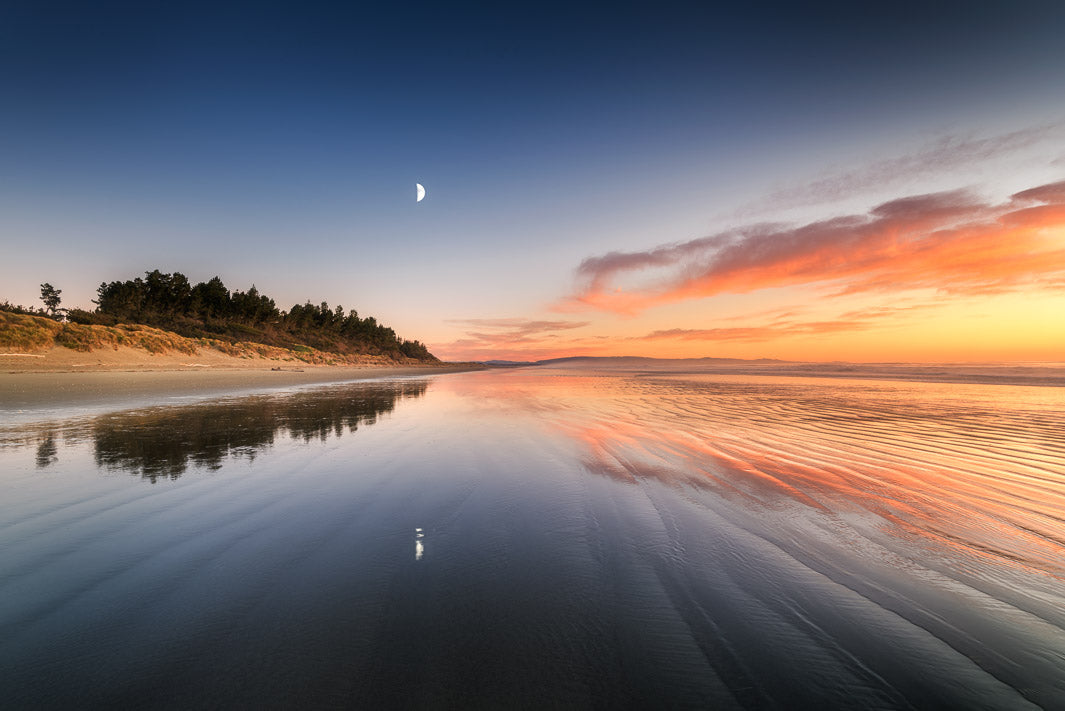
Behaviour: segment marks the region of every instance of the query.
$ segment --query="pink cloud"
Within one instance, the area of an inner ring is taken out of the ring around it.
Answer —
[[[1018,192],[1002,205],[990,204],[963,190],[905,197],[881,204],[863,215],[840,216],[795,227],[775,225],[747,226],[679,244],[664,245],[642,252],[615,252],[584,260],[577,270],[578,291],[557,306],[559,310],[590,308],[631,314],[654,305],[727,293],[746,293],[761,289],[799,285],[820,285],[839,294],[929,288],[952,294],[977,294],[1011,289],[1065,272],[1065,245],[1060,234],[1065,225],[1065,181]],[[652,276],[635,288],[622,288],[618,283],[622,277],[648,276]]]

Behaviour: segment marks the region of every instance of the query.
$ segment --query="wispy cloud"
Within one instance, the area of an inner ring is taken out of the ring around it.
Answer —
[[[496,359],[503,358],[530,359],[551,357],[557,354],[559,348],[570,347],[580,347],[586,344],[586,339],[562,339],[558,332],[569,332],[589,325],[589,321],[551,320],[538,320],[522,318],[474,319],[451,319],[446,322],[467,328],[462,337],[446,343],[432,344],[433,351],[442,353],[446,357],[458,357],[468,359]]]
[[[683,243],[665,245],[641,252],[614,252],[584,260],[577,269],[577,291],[555,307],[561,311],[589,308],[631,314],[658,304],[728,293],[745,293],[767,288],[814,284],[838,295],[875,291],[900,291],[932,288],[946,294],[973,294],[999,292],[1053,278],[1065,271],[1065,181],[1018,192],[1003,204],[992,204],[965,190],[911,196],[885,202],[865,214],[836,217],[799,226],[764,224],[741,227]],[[644,277],[636,287],[623,287],[619,282]]]
[[[704,329],[689,329],[679,328],[653,331],[634,340],[728,341],[760,342],[778,339],[783,336],[808,335],[845,331],[851,332],[865,328],[869,325],[861,321],[830,320],[792,324],[779,324],[745,327],[728,327]]]
[[[523,318],[502,318],[498,319],[447,319],[447,323],[481,329],[490,329],[498,332],[519,335],[526,335],[581,328],[588,325],[589,321],[543,320],[534,320]]]
[[[832,171],[816,179],[799,184],[781,187],[770,193],[758,206],[771,206],[776,209],[836,201],[861,194],[871,189],[900,185],[904,182],[954,171],[1020,152],[1047,141],[1060,141],[1065,128],[1065,124],[1056,122],[992,136],[950,135],[939,137],[918,150],[908,154],[873,162],[862,167]],[[752,205],[740,213],[750,214],[762,211]]]
[[[847,332],[854,332],[883,327],[886,322],[911,313],[937,308],[940,304],[926,303],[917,303],[903,306],[874,307],[846,312],[834,319],[804,320],[792,318],[798,312],[784,312],[768,321],[741,327],[719,327],[699,329],[679,328],[656,330],[630,340],[651,341],[690,341],[723,342],[727,341],[760,342],[775,340],[785,337]]]

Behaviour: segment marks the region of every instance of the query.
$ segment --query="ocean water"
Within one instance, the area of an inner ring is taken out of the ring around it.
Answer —
[[[953,382],[941,377],[855,377],[559,367],[500,370],[346,384],[120,411],[7,416],[0,427],[0,706],[7,708],[527,708],[568,707],[1065,709],[1065,388],[1028,381]]]

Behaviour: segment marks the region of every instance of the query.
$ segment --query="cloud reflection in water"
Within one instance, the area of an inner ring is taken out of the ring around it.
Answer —
[[[115,708],[149,698],[188,708],[224,705],[327,707],[505,706],[763,708],[1063,708],[1061,660],[1065,658],[1065,388],[667,372],[613,373],[544,369],[469,373],[419,382],[369,384],[119,414],[0,435],[0,473],[0,601],[0,689],[7,680],[16,705],[76,706],[91,689]],[[165,486],[144,487],[146,480],[221,466],[219,476],[187,476]],[[390,412],[389,425],[335,439]],[[100,477],[99,467],[138,475]]]

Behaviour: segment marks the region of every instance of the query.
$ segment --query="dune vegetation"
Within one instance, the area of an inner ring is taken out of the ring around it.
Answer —
[[[207,338],[189,338],[157,328],[136,324],[124,324],[109,326],[62,323],[50,318],[38,315],[14,313],[0,309],[0,351],[12,353],[26,353],[45,352],[57,346],[81,352],[117,350],[121,347],[139,349],[154,354],[166,354],[177,353],[194,355],[206,349],[215,351],[238,358],[255,359],[261,358],[314,365],[353,365],[407,363],[417,361],[408,357],[394,358],[377,355],[347,355],[324,351],[304,346],[292,350],[258,343]]]
[[[218,277],[193,286],[182,273],[166,274],[155,270],[138,279],[100,284],[94,310],[59,308],[59,291],[49,284],[42,284],[42,297],[47,310],[0,302],[0,349],[21,353],[47,350],[59,346],[83,352],[124,347],[142,349],[152,353],[196,353],[207,347],[233,356],[275,358],[319,364],[438,362],[420,341],[403,339],[372,317],[361,318],[356,311],[329,307],[328,303],[295,305],[287,311],[279,310],[273,300],[252,287],[247,291],[229,291]]]

